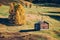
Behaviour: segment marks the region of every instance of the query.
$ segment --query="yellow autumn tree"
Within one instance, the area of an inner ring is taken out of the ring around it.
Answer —
[[[19,3],[17,10],[16,11],[15,20],[15,24],[20,25],[26,24],[25,23],[25,11],[22,5],[20,4]]]
[[[10,14],[9,19],[10,17],[10,22],[11,22],[17,25],[22,25],[26,23],[25,20],[25,12],[24,7],[20,4],[18,4],[14,2],[15,3],[11,3],[10,6],[10,11],[9,12]]]

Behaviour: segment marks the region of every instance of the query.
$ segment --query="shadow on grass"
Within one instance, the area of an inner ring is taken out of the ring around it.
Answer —
[[[14,26],[14,24],[10,23],[8,19],[9,18],[0,18],[0,24],[1,24],[9,26]]]
[[[39,6],[51,7],[60,7],[60,4],[48,3],[40,3],[39,5],[37,4]]]
[[[32,32],[37,30],[31,29],[29,30],[22,30],[18,32]]]
[[[56,15],[52,15],[52,12],[50,16],[50,14],[40,14],[44,16],[49,16],[49,17],[54,19],[58,21],[60,21],[60,16]],[[57,13],[56,12],[56,14],[57,14]]]
[[[43,16],[49,16],[49,17],[54,19],[58,21],[60,21],[60,16],[52,15],[46,15],[46,14]]]
[[[60,21],[60,16],[49,15],[49,17],[50,17],[56,20]]]
[[[34,29],[25,30],[21,30],[18,32],[28,32],[39,31],[40,29],[40,23],[38,22],[34,24]]]
[[[48,11],[47,13],[56,14],[60,14],[60,12],[52,12]]]

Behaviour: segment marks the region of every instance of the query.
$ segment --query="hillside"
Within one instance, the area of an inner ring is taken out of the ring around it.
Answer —
[[[9,32],[14,33],[12,32],[16,33],[14,32],[19,32],[23,33],[20,31],[24,30],[27,30],[25,32],[23,31],[25,34],[27,31],[28,34],[35,35],[32,37],[37,38],[37,40],[41,40],[39,39],[44,40],[48,39],[46,40],[60,40],[60,18],[59,20],[60,16],[60,7],[52,7],[42,6],[38,6],[36,9],[36,4],[33,4],[32,8],[28,8],[24,7],[26,12],[26,24],[22,26],[13,26],[8,23],[8,19],[7,19],[9,15],[9,6],[4,5],[0,7],[0,33],[1,31],[3,35],[3,32]],[[34,29],[34,24],[39,21],[41,20],[42,15],[43,13],[43,20],[48,22],[49,24],[49,29],[48,30],[44,30],[36,31]],[[40,35],[37,37],[39,38],[35,37],[34,36],[38,35]],[[43,38],[47,38],[45,39]],[[39,15],[39,13],[40,13],[40,14]],[[2,30],[3,30],[3,31],[2,32]],[[6,34],[5,35],[6,37]],[[33,40],[33,39],[32,38],[32,40]]]

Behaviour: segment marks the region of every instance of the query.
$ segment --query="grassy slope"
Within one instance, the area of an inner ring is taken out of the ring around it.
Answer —
[[[56,20],[55,19],[48,16],[44,16],[44,20],[48,22],[49,22],[50,26],[50,29],[49,30],[45,30],[34,32],[30,32],[33,34],[38,34],[39,35],[41,33],[45,34],[45,33],[50,35],[51,36],[52,36],[60,40],[60,37],[59,39],[60,36],[57,36],[60,35],[60,34],[59,34],[60,32],[59,30],[60,30],[60,21]],[[34,8],[34,7],[30,9],[30,12],[33,14],[37,13],[36,14],[37,16],[38,14],[41,18],[41,14],[40,16],[37,12],[43,13],[47,13],[50,11],[53,12],[60,12],[60,8],[54,7],[42,7]],[[54,15],[59,16],[60,16],[60,14],[56,13],[57,14],[54,13],[53,17]],[[54,30],[55,32],[56,30],[58,33],[59,31],[59,33],[56,34],[55,34]],[[50,14],[52,15],[52,13],[49,13]],[[27,10],[28,12],[28,9]],[[47,15],[48,14],[46,14],[46,15]]]
[[[0,15],[5,16],[7,16],[9,12],[7,11],[9,11],[9,7],[8,6],[4,6],[4,5],[0,7]]]
[[[33,24],[38,21],[38,19],[40,19],[41,15],[38,14],[39,11],[40,13],[47,13],[48,11],[52,11],[52,12],[60,12],[60,8],[55,8],[55,7],[42,7],[42,6],[37,8],[35,8],[35,6],[32,7],[32,8],[25,8],[26,12],[28,16],[29,13],[33,17],[32,19],[30,19],[31,17],[28,17],[29,18],[29,20],[28,20],[26,25],[23,25],[23,26],[18,26],[18,27],[8,27],[8,26],[2,27],[6,29],[3,29],[4,31],[9,31],[10,32],[10,31],[13,32],[14,31],[15,32],[19,31],[19,30],[30,29],[32,28],[33,29],[34,26]],[[31,34],[41,35],[42,34],[43,35],[43,34],[47,34],[50,35],[52,37],[56,38],[57,40],[60,40],[60,36],[59,36],[60,34],[59,34],[60,33],[60,21],[56,20],[55,19],[48,16],[44,16],[44,20],[46,20],[47,22],[49,22],[50,25],[50,29],[49,30],[41,30],[41,31],[27,32]],[[0,7],[0,14],[1,16],[7,17],[9,14],[8,14],[9,7],[8,6],[2,6],[2,7]],[[59,16],[60,16],[60,13]],[[0,28],[0,29],[2,29]],[[35,18],[34,17],[35,17]],[[34,19],[33,18],[34,18]],[[14,29],[13,29],[14,28]]]

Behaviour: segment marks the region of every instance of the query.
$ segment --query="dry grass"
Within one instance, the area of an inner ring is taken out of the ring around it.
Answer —
[[[4,33],[0,33],[0,39],[3,40],[1,39],[6,40],[58,40],[54,38],[49,35],[45,34],[42,34],[38,35],[34,34],[22,33],[17,32],[13,33],[3,32]]]
[[[52,12],[60,12],[60,8],[56,8],[56,7],[38,7],[38,8],[35,8],[35,6],[33,6],[32,8],[25,8],[26,11],[26,19],[27,21],[26,21],[27,23],[24,25],[23,26],[7,26],[3,24],[0,24],[0,32],[17,32],[21,30],[29,30],[29,29],[33,29],[34,28],[34,25],[37,21],[41,20],[41,18],[42,16],[38,14],[38,11],[42,13],[48,13],[49,12],[52,11]],[[47,38],[48,40],[60,40],[59,38],[60,38],[60,36],[58,36],[58,34],[60,35],[60,31],[57,31],[57,30],[60,30],[60,21],[57,20],[48,16],[44,16],[44,20],[47,21],[49,23],[49,27],[50,27],[49,30],[33,31],[33,32],[28,32],[29,34],[35,34],[35,35],[38,35],[41,36],[42,38]],[[8,14],[8,9],[10,8],[6,6],[2,6],[0,10],[0,13],[2,13],[1,15],[5,15],[5,16],[2,16],[0,18],[8,16],[9,14]],[[9,8],[6,10],[6,8]],[[8,14],[8,15],[5,15],[5,14]],[[38,38],[38,40],[41,40]],[[56,31],[58,32],[56,33]],[[60,13],[59,16],[60,16]],[[3,9],[3,8],[5,8]],[[54,30],[56,30],[54,31]],[[5,10],[6,10],[6,11]],[[3,12],[2,11],[3,11]],[[56,14],[57,14],[57,13]],[[58,16],[58,15],[57,15]],[[3,30],[3,31],[2,30]]]

